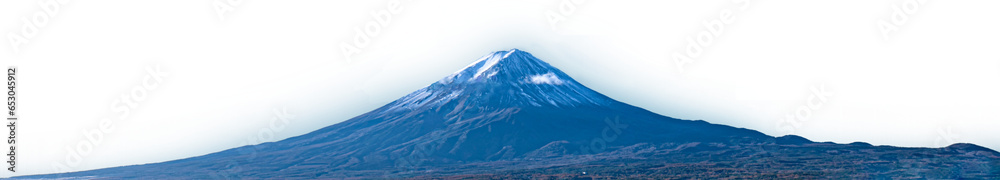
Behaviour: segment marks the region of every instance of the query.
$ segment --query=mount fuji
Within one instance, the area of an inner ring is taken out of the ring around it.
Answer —
[[[381,107],[353,118],[298,136],[279,141],[235,148],[200,156],[164,162],[67,173],[14,177],[15,179],[56,178],[118,179],[123,178],[235,179],[278,178],[308,179],[347,178],[430,178],[441,179],[486,178],[549,179],[572,178],[911,178],[1000,178],[1000,153],[977,145],[961,143],[942,148],[910,148],[872,145],[861,142],[846,144],[813,141],[794,135],[774,137],[753,130],[709,123],[705,121],[681,120],[657,114],[613,99],[586,87],[558,69],[522,50],[513,49],[490,53],[457,72]]]

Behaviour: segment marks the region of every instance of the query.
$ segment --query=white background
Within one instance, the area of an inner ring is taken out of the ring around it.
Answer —
[[[0,172],[0,177],[56,172],[53,163],[67,164],[67,155],[81,143],[90,142],[83,133],[97,129],[101,119],[111,118],[115,128],[68,170],[74,171],[171,160],[201,155],[264,140],[274,141],[302,134],[367,112],[458,70],[489,52],[519,47],[552,64],[589,87],[618,100],[676,118],[695,119],[757,130],[775,136],[787,134],[779,128],[787,115],[809,106],[810,88],[822,87],[833,93],[823,105],[811,110],[794,132],[811,140],[844,143],[863,141],[878,145],[938,147],[958,142],[970,142],[1000,150],[1000,50],[1000,2],[986,0],[913,2],[904,0],[794,1],[599,1],[529,0],[507,1],[399,1],[399,10],[348,62],[340,43],[354,44],[355,30],[377,20],[369,14],[386,10],[390,1],[337,2],[321,1],[253,1],[231,2],[224,0],[175,1],[66,1],[55,14],[45,14],[44,25],[27,23],[39,29],[26,43],[11,43],[10,37],[24,36],[25,21],[46,10],[37,4],[53,0],[0,1],[0,65],[19,66],[18,172]],[[169,75],[121,120],[111,104],[141,84],[147,69],[157,67]],[[718,20],[728,10],[733,20],[680,71],[672,53],[684,54],[689,39],[709,30],[702,23]],[[277,108],[296,116],[285,125],[271,126]],[[880,27],[880,20],[898,28],[884,35]],[[892,22],[894,7],[906,10]]]

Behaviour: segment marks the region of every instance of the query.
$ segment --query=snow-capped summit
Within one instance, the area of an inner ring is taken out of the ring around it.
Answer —
[[[467,99],[471,98],[477,102],[490,102],[486,105],[501,107],[532,106],[554,106],[558,107],[573,106],[588,106],[605,105],[613,100],[582,85],[558,69],[524,51],[516,49],[511,50],[491,52],[461,70],[450,75],[425,88],[412,93],[390,104],[390,110],[400,110],[411,109],[416,106],[433,105],[439,105],[447,103],[458,98]]]
[[[549,79],[557,80],[565,82],[575,82],[567,75],[545,62],[538,59],[529,53],[518,49],[512,49],[510,50],[493,52],[482,57],[461,70],[439,81],[439,83],[447,84],[456,83],[481,83],[485,82],[500,83],[516,83],[531,82],[533,77],[540,76],[544,76]]]

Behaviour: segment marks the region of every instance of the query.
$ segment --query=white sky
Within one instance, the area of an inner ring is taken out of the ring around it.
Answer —
[[[400,1],[400,10],[350,62],[345,59],[339,44],[354,41],[355,29],[377,21],[369,13],[385,10],[390,1],[340,2],[317,1],[273,2],[245,0],[220,16],[212,3],[228,1],[68,1],[24,44],[11,45],[10,34],[23,37],[23,20],[45,10],[37,4],[51,0],[0,1],[0,65],[19,66],[18,173],[2,172],[0,177],[55,172],[52,163],[66,164],[67,154],[81,142],[89,142],[83,133],[99,128],[100,119],[111,118],[115,128],[70,169],[74,171],[179,159],[223,150],[264,139],[273,141],[299,135],[367,112],[458,70],[491,51],[520,48],[556,66],[589,87],[618,100],[669,116],[755,129],[770,135],[784,135],[780,127],[783,117],[809,105],[810,88],[821,86],[833,94],[793,131],[811,140],[844,143],[863,141],[878,145],[936,147],[958,142],[970,142],[1000,150],[1000,94],[1000,10],[1000,0],[927,1],[904,13],[907,20],[884,39],[877,22],[889,19],[907,0],[793,1],[752,1],[743,9],[744,2],[720,1],[575,1],[573,12],[559,13],[561,0],[475,1]],[[680,72],[670,53],[684,53],[688,39],[708,31],[702,22],[717,20],[724,11],[731,11],[732,21]],[[141,87],[148,67],[160,67],[167,75],[122,121],[111,104],[136,87]],[[285,124],[270,125],[275,109],[283,109],[296,117]],[[552,26],[545,16],[550,11],[566,18]]]

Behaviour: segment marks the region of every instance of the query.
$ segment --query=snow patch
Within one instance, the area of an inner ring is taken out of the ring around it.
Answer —
[[[493,71],[489,73],[486,77],[487,78],[488,78],[492,77],[498,73],[498,71]]]
[[[504,58],[499,58],[494,55],[485,60],[484,64],[477,70],[477,73],[469,80],[475,79],[481,75],[499,62],[499,61],[503,59]],[[510,53],[506,54],[509,55],[509,54]],[[506,58],[506,56],[503,57]]]
[[[560,85],[564,83],[565,83],[565,81],[558,78],[554,73],[550,72],[545,74],[539,75],[534,75],[529,78],[530,82],[534,84],[549,84]]]
[[[491,58],[495,56],[495,54],[488,54],[481,57],[472,63],[461,69],[453,73],[444,79],[447,79],[449,83],[450,82],[455,78],[458,76],[467,69],[471,68],[472,67],[481,62]]]
[[[507,53],[502,57],[505,58],[506,58],[516,51],[515,49],[512,49],[507,52],[509,53]]]
[[[418,109],[425,106],[439,106],[449,102],[453,100],[462,95],[463,90],[454,90],[446,93],[425,88],[412,93],[407,95],[393,103],[393,106],[388,110],[409,110]]]

